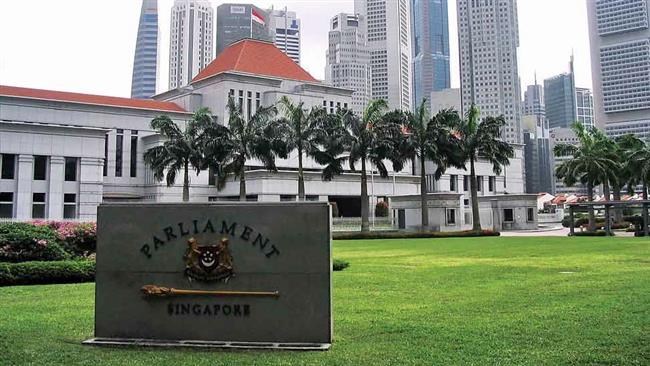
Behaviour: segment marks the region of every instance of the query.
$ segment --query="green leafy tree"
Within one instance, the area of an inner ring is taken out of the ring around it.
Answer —
[[[579,182],[587,187],[588,201],[593,203],[594,188],[603,183],[614,181],[620,166],[612,155],[612,144],[599,129],[587,129],[580,123],[573,123],[572,128],[578,140],[578,145],[561,143],[554,146],[554,155],[568,158],[556,167],[556,176],[568,186],[572,186]],[[595,216],[593,207],[589,207],[589,231],[595,231]]]
[[[626,135],[618,144],[622,144],[625,151],[626,162],[626,166],[629,171],[629,178],[628,186],[631,193],[634,191],[634,187],[640,184],[642,185],[642,194],[644,199],[649,200],[648,191],[650,183],[650,142],[646,142],[633,135]]]
[[[324,121],[327,117],[327,113],[324,108],[315,106],[308,110],[304,108],[304,102],[295,104],[285,96],[280,99],[279,104],[280,108],[284,113],[285,118],[281,120],[282,133],[288,149],[290,152],[296,150],[298,155],[298,196],[300,201],[305,201],[305,191],[303,165],[303,157],[313,157],[319,150],[319,145],[324,133],[322,126]]]
[[[369,232],[369,200],[367,186],[367,176],[368,162],[375,166],[381,177],[388,177],[388,171],[384,162],[390,160],[395,171],[399,171],[403,168],[405,160],[398,152],[400,141],[403,137],[399,119],[386,118],[387,103],[382,100],[372,100],[366,107],[361,118],[351,113],[346,114],[343,121],[347,135],[346,139],[349,155],[348,160],[351,171],[356,171],[356,163],[360,162],[361,184],[361,232]]]
[[[476,172],[475,169],[475,163],[480,159],[484,160],[492,165],[493,171],[497,175],[501,174],[503,167],[509,165],[509,159],[514,157],[514,149],[510,144],[502,140],[502,129],[506,126],[506,122],[503,116],[495,117],[486,117],[479,124],[479,111],[477,107],[472,105],[467,114],[466,118],[460,120],[454,130],[454,134],[458,140],[460,147],[459,153],[461,157],[460,160],[465,163],[469,162],[470,168],[470,188],[473,222],[473,231],[481,231]]]
[[[405,157],[413,161],[418,161],[420,165],[421,224],[423,231],[429,226],[429,220],[427,206],[426,161],[432,161],[435,166],[434,179],[438,180],[450,165],[460,167],[462,163],[455,152],[459,152],[458,141],[452,134],[452,128],[458,124],[459,116],[453,109],[441,110],[431,119],[427,106],[427,100],[424,98],[414,113],[405,113],[403,128],[405,135],[404,143],[401,150]]]
[[[275,162],[276,157],[287,158],[287,146],[279,132],[279,126],[275,117],[277,113],[275,106],[261,107],[247,120],[243,115],[240,106],[236,105],[234,99],[230,96],[227,107],[229,113],[228,126],[218,125],[213,127],[209,134],[211,137],[205,145],[206,157],[213,166],[217,166],[217,188],[220,190],[224,188],[229,177],[240,180],[240,201],[246,201],[246,183],[245,176],[246,162],[253,159],[257,160],[267,169],[271,171],[278,171]]]
[[[197,175],[208,166],[203,151],[203,145],[206,139],[205,130],[214,123],[208,108],[201,108],[195,112],[191,120],[187,122],[184,128],[179,127],[172,119],[165,115],[158,116],[151,121],[151,128],[161,135],[164,140],[162,144],[149,149],[144,153],[144,161],[153,171],[155,179],[160,182],[165,178],[167,186],[173,185],[179,172],[183,174],[183,185],[182,198],[184,202],[189,201],[189,169],[196,170]]]

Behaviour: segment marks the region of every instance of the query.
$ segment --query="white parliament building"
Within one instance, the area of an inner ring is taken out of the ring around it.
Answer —
[[[249,116],[261,105],[272,105],[284,96],[308,106],[322,106],[332,112],[351,103],[352,90],[329,86],[315,79],[271,43],[246,39],[233,44],[226,49],[187,85],[155,96],[151,99],[133,99],[0,85],[0,219],[96,220],[97,205],[103,202],[127,201],[158,202],[181,201],[181,182],[168,188],[164,182],[156,182],[143,160],[144,151],[160,142],[160,138],[150,127],[150,120],[159,115],[167,115],[180,125],[192,118],[192,112],[201,107],[209,107],[219,124],[228,120],[226,104],[230,94],[243,106],[244,114]],[[319,167],[315,162],[307,160],[305,182],[307,200],[336,202],[341,216],[360,217],[360,173],[348,171],[329,182],[322,181]],[[252,160],[247,166],[246,181],[249,201],[295,201],[297,196],[297,156],[277,162],[279,172],[269,172]],[[522,193],[524,185],[522,148],[517,147],[517,156],[503,175],[496,177],[487,164],[478,163],[477,171],[484,186],[479,195],[496,197],[505,193]],[[369,192],[372,197],[371,204],[398,196],[419,195],[419,179],[411,169],[400,172],[391,172],[385,180],[374,174],[369,180]],[[233,180],[221,191],[216,189],[214,176],[205,171],[197,175],[191,173],[190,201],[201,202],[239,199],[239,182]],[[465,171],[452,171],[435,184],[429,184],[430,192],[457,192],[460,206],[469,196],[462,185]]]

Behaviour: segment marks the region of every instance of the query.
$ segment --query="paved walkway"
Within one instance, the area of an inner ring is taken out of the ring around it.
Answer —
[[[502,231],[500,236],[508,236],[508,237],[512,236],[516,237],[521,236],[548,236],[553,237],[564,236],[568,236],[570,230],[561,226],[557,226],[559,227],[545,228],[536,230],[518,231]]]

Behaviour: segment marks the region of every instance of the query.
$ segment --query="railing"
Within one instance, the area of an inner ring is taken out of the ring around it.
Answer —
[[[338,232],[347,231],[361,231],[361,217],[340,217],[338,218],[332,218],[332,231]],[[387,217],[383,217],[379,218],[369,218],[370,228],[371,231],[383,231],[394,230],[392,219]]]

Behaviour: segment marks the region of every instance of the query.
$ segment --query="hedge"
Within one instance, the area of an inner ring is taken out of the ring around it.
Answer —
[[[334,259],[333,262],[333,271],[341,271],[348,267],[349,267],[349,262],[342,260],[338,259]]]
[[[94,281],[95,275],[95,262],[86,260],[71,260],[67,261],[37,261],[18,263],[0,263],[0,286],[46,284],[71,283],[90,282]]]
[[[334,240],[346,240],[369,239],[397,239],[420,238],[442,238],[465,237],[499,236],[501,233],[490,230],[483,230],[479,232],[471,230],[467,230],[465,231],[441,232],[415,232],[393,231],[358,232],[334,232],[332,236]]]
[[[56,231],[50,227],[46,226],[35,225],[27,223],[2,223],[0,226],[0,262],[51,261],[70,259],[70,254],[66,252]]]
[[[596,231],[591,231],[593,232],[588,231],[582,232],[576,232],[572,235],[575,236],[605,236],[608,234],[603,230],[598,230]],[[614,235],[613,232],[612,235]]]

